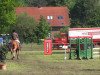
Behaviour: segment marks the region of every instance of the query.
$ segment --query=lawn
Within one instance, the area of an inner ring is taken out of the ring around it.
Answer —
[[[68,54],[67,53],[67,58],[65,61],[64,58],[64,50],[53,50],[53,54],[51,55],[44,55],[43,52],[43,45],[31,44],[32,45],[26,44],[28,45],[24,44],[22,45],[22,49],[20,53],[20,59],[18,60],[10,60],[10,55],[11,57],[10,53],[8,53],[6,62],[7,66],[7,70],[3,71],[3,70],[0,71],[0,75],[100,75],[100,59],[96,59],[82,60],[69,60],[68,58]]]

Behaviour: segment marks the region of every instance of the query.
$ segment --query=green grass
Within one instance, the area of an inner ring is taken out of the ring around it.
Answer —
[[[32,44],[34,45],[30,46],[29,44],[25,45],[25,43],[22,47],[22,51],[20,53],[20,59],[18,60],[10,60],[11,54],[10,56],[10,52],[7,56],[8,59],[6,61],[7,66],[7,70],[5,71],[1,70],[0,73],[0,75],[100,75],[100,59],[96,59],[82,60],[69,60],[68,58],[68,54],[67,53],[67,58],[65,61],[64,58],[64,50],[54,50],[52,55],[44,55],[43,50],[43,45]]]

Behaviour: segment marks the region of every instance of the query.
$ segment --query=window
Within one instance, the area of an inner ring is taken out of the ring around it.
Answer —
[[[58,16],[58,19],[63,19],[63,16]]]
[[[54,18],[52,17],[54,16],[47,16],[47,20],[48,18],[49,20]]]

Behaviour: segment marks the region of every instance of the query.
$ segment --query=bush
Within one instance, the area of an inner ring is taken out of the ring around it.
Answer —
[[[63,33],[67,33],[69,30],[69,26],[65,26],[59,30],[61,31],[59,32]]]
[[[37,29],[35,29],[35,33],[38,39],[43,39],[47,37],[48,37],[48,35],[50,32],[51,28],[49,24],[43,16],[41,16],[39,22],[37,26]]]
[[[60,33],[55,33],[54,36],[54,38],[60,38],[61,37]]]
[[[0,47],[0,62],[5,62],[6,58],[6,56],[9,50],[7,46],[5,45],[1,46]]]
[[[33,17],[31,17],[28,15],[24,13],[19,15],[18,16],[16,20],[16,24],[10,29],[13,29],[11,30],[16,29],[16,31],[19,35],[19,38],[22,44],[24,42],[25,43],[29,43],[33,42],[33,41],[35,38],[36,37],[34,33],[35,30],[37,25],[36,22]]]
[[[28,43],[37,42],[39,38],[40,39],[43,39],[48,36],[48,34],[50,31],[50,26],[47,21],[46,21],[44,17],[41,17],[39,21],[39,23],[34,20],[34,18],[24,13],[25,14],[22,14],[18,15],[16,22],[16,23],[11,29],[11,30],[16,29],[16,31],[19,35],[19,40],[20,38],[21,43]]]

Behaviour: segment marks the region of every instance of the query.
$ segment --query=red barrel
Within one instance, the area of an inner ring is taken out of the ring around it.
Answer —
[[[44,42],[44,55],[51,55],[52,53],[52,40],[50,39],[45,39]]]

